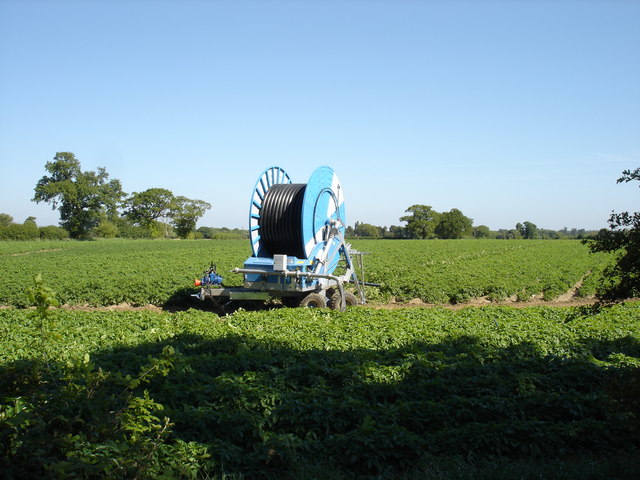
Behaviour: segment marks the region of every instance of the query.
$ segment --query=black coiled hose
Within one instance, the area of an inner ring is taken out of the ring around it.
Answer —
[[[306,184],[275,184],[270,187],[263,199],[259,222],[260,238],[267,255],[284,254],[301,258],[305,258],[302,229],[302,208]]]

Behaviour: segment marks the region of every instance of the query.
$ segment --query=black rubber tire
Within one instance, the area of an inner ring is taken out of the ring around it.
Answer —
[[[331,296],[330,301],[330,305],[332,309],[337,310],[341,310],[341,297],[338,291]],[[346,307],[355,306],[359,304],[359,302],[356,296],[349,292],[344,292],[345,301]]]
[[[311,293],[307,295],[300,301],[299,306],[305,308],[325,308],[327,305],[327,301],[326,297],[320,294],[316,293]]]

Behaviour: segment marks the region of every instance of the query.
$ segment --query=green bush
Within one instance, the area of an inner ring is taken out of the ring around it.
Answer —
[[[119,231],[118,236],[119,238],[140,239],[153,238],[153,232],[145,227],[140,226],[136,226],[129,224],[124,224],[119,227]]]
[[[60,227],[56,226],[50,225],[51,226],[39,227],[39,231],[40,239],[45,240],[63,240],[69,238],[69,233],[64,229]]]
[[[118,236],[119,230],[117,226],[112,222],[103,219],[97,227],[93,229],[93,235],[100,238],[114,238]]]
[[[40,238],[39,229],[35,224],[28,223],[23,225],[17,224],[12,224],[8,226],[4,226],[0,227],[0,240],[11,240],[15,241],[24,240],[34,240]]]

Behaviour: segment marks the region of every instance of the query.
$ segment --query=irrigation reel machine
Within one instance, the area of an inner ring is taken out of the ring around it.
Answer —
[[[292,183],[290,177],[281,167],[267,168],[258,178],[251,196],[249,226],[252,255],[244,262],[244,268],[235,268],[230,272],[244,275],[244,287],[225,287],[214,265],[195,283],[202,288],[195,296],[201,300],[209,299],[220,305],[237,300],[264,301],[277,297],[286,305],[318,308],[328,306],[342,311],[348,306],[366,303],[364,285],[364,276],[363,252],[354,251],[344,238],[346,227],[344,198],[341,185],[332,168],[323,165],[313,172],[307,184]],[[354,283],[357,296],[345,290],[345,283]],[[358,259],[359,280],[353,259]]]

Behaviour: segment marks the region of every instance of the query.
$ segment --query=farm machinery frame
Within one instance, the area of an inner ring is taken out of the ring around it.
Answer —
[[[243,268],[233,268],[232,273],[244,275],[243,287],[225,287],[221,278],[213,264],[196,283],[200,290],[195,296],[201,300],[211,300],[220,305],[234,301],[266,301],[273,298],[280,299],[284,305],[318,308],[327,306],[344,311],[349,306],[366,303],[365,285],[375,285],[364,283],[364,252],[355,251],[344,239],[346,228],[344,199],[340,182],[332,169],[325,166],[315,169],[307,184],[294,184],[282,168],[273,166],[267,169],[258,178],[251,197],[249,219],[252,254],[245,262]],[[355,294],[344,289],[347,284],[355,285]]]

